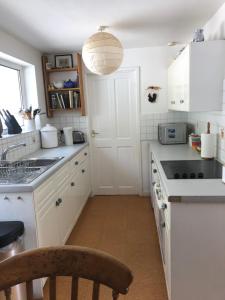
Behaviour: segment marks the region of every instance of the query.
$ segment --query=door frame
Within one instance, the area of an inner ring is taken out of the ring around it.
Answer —
[[[140,67],[136,66],[138,67],[123,67],[119,69],[114,73],[125,72],[133,72],[135,73],[136,85],[136,92],[135,101],[136,105],[135,109],[137,114],[136,121],[136,135],[135,133],[137,162],[138,166],[137,165],[138,186],[137,184],[138,190],[138,194],[142,196],[142,183],[141,160],[141,154],[140,131]],[[86,106],[87,110],[88,126],[88,130],[87,135],[90,148],[90,164],[91,180],[92,194],[91,192],[92,197],[95,196],[94,183],[94,179],[93,181],[94,176],[93,151],[93,144],[91,134],[91,117],[89,113],[90,111],[91,103],[90,105],[91,98],[88,94],[88,76],[95,76],[94,74],[87,72],[85,72],[84,80],[85,82]],[[105,76],[109,76],[111,75],[107,75]]]

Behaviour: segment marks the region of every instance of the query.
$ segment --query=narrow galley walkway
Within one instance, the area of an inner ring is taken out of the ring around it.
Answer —
[[[151,207],[149,198],[136,196],[97,196],[89,200],[68,240],[67,244],[90,247],[105,251],[116,257],[127,265],[132,271],[134,276],[134,280],[130,288],[129,293],[125,296],[121,295],[118,299],[125,300],[168,300],[167,295],[164,275],[160,252],[153,211]],[[65,300],[70,299],[70,279],[64,277],[57,280],[57,300]],[[79,295],[78,299],[87,300],[91,299],[92,283],[85,280],[79,280]],[[100,300],[111,300],[111,290],[101,285],[100,296]],[[45,300],[48,300],[48,283],[45,287]]]

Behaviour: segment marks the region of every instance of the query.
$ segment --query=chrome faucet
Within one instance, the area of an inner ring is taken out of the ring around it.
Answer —
[[[6,160],[7,154],[8,152],[20,147],[24,146],[25,148],[26,144],[24,143],[19,143],[21,144],[12,145],[7,148],[2,152],[1,157],[1,161]]]

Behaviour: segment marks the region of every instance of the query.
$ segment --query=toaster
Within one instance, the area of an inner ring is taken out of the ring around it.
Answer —
[[[76,144],[85,143],[85,140],[84,133],[80,131],[74,131],[72,132],[73,140],[73,144]]]
[[[187,142],[187,123],[163,123],[158,125],[158,139],[161,144],[166,144],[164,145],[171,144],[186,144]]]

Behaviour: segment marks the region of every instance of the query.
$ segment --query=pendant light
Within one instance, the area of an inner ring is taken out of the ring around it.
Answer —
[[[122,62],[123,56],[123,49],[120,41],[113,35],[109,33],[103,31],[108,27],[104,26],[100,26],[99,31],[88,39],[84,45],[82,51],[82,57],[85,64],[88,69],[92,72],[99,75],[105,75],[110,74],[117,70],[120,66]]]

